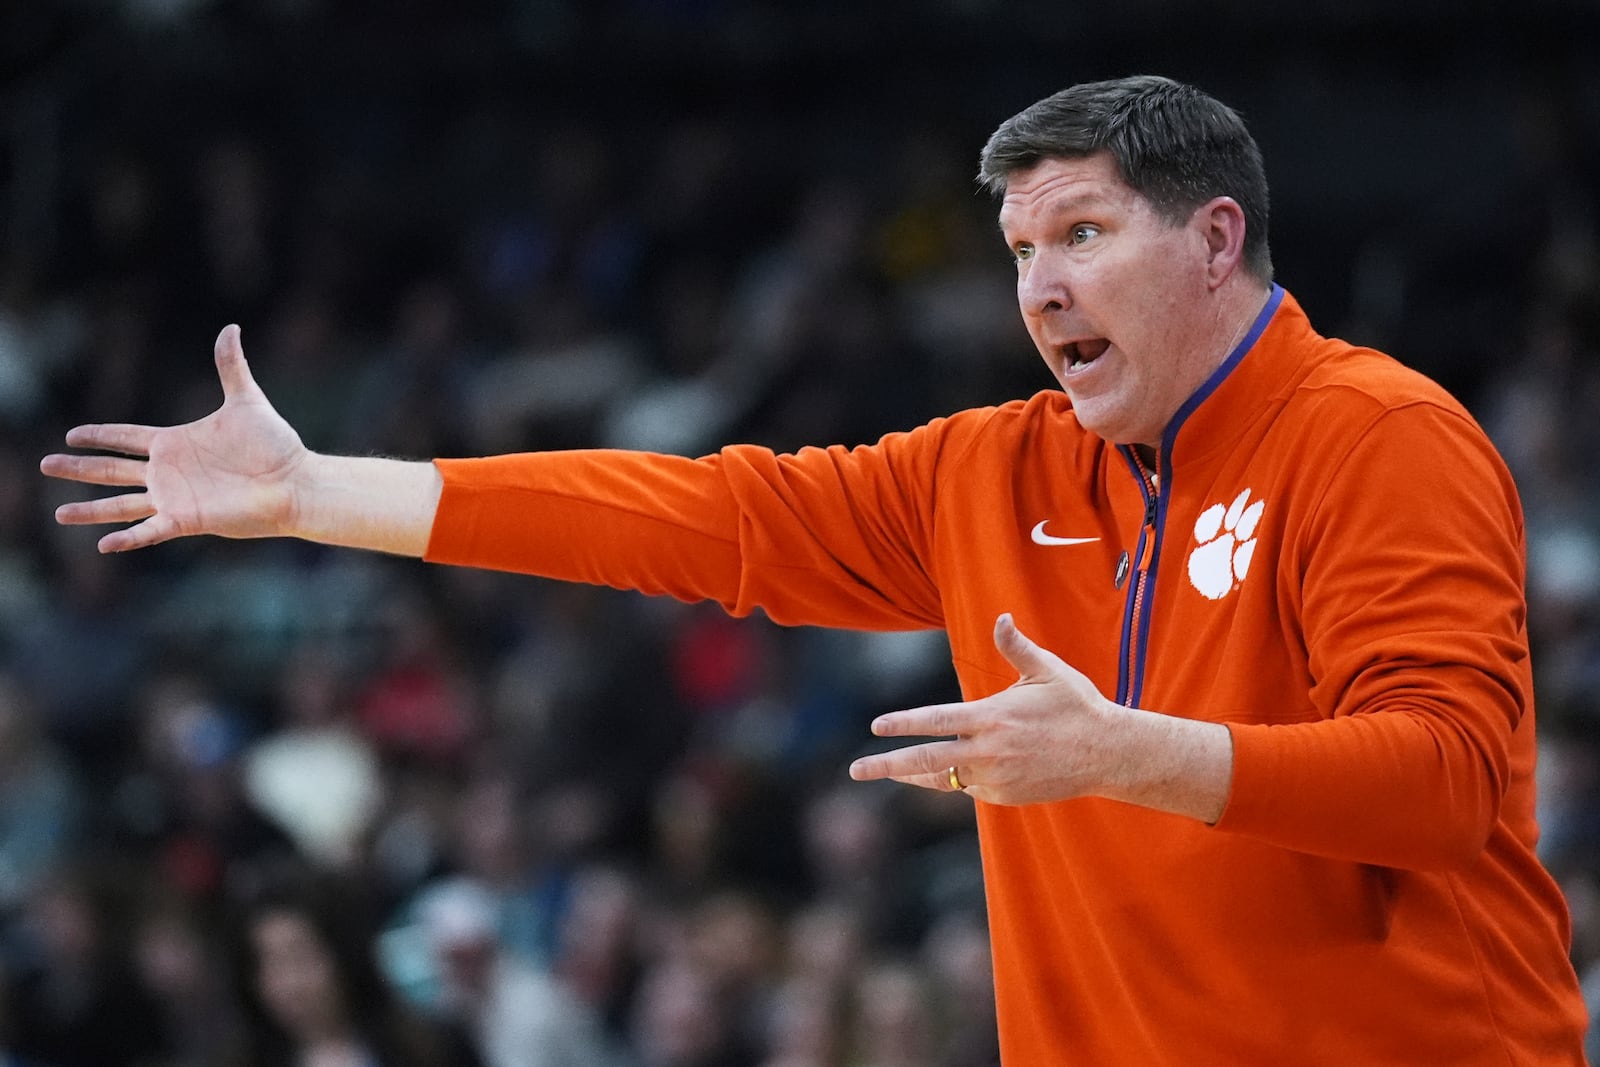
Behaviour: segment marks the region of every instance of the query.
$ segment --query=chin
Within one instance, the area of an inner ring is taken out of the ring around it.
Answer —
[[[1091,396],[1081,400],[1068,390],[1078,422],[1087,430],[1109,443],[1117,445],[1129,445],[1146,444],[1155,447],[1161,436],[1160,428],[1153,431],[1138,424],[1120,404],[1108,403],[1105,396]]]
[[[1107,441],[1115,444],[1124,443],[1125,434],[1118,432],[1126,429],[1110,413],[1103,410],[1092,400],[1081,402],[1073,396],[1073,410],[1079,422],[1085,429]]]
[[[1160,435],[1144,433],[1126,426],[1079,416],[1080,425],[1103,440],[1114,445],[1148,445],[1153,448],[1158,446]]]

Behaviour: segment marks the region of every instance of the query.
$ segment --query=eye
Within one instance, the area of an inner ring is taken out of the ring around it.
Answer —
[[[1033,258],[1035,250],[1031,244],[1018,244],[1013,250],[1013,259],[1019,263],[1027,261]]]
[[[1098,227],[1086,224],[1079,224],[1072,227],[1070,233],[1070,244],[1075,245],[1082,245],[1100,233]]]

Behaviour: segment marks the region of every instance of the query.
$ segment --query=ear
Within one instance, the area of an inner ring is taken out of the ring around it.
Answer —
[[[1206,244],[1207,283],[1213,289],[1219,287],[1242,265],[1246,223],[1242,209],[1233,198],[1219,195],[1197,209],[1193,218],[1195,223],[1200,229]]]

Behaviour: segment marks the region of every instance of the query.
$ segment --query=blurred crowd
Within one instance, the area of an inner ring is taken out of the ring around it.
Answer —
[[[847,780],[874,713],[956,696],[942,635],[793,631],[700,606],[288,543],[175,543],[130,556],[99,556],[92,531],[55,526],[50,509],[76,491],[43,482],[36,461],[80,421],[187,421],[219,402],[209,345],[223,323],[239,321],[256,379],[313,449],[423,457],[600,445],[700,454],[726,442],[859,443],[953,409],[1023,396],[1051,385],[1020,325],[992,204],[973,192],[976,151],[997,121],[1065,83],[1148,67],[1195,80],[1243,110],[1267,153],[1278,275],[1324,330],[1385,348],[1457,390],[1507,455],[1525,498],[1542,757],[1543,855],[1569,894],[1577,965],[1600,1002],[1600,471],[1600,36],[1582,4],[1526,3],[1516,17],[1466,19],[1428,58],[1402,50],[1378,4],[1310,5],[1297,21],[1258,23],[1248,3],[1217,5],[1224,26],[1271,51],[1222,72],[1140,15],[1188,11],[1157,0],[1055,23],[1019,4],[1020,40],[991,3],[781,5],[715,0],[334,3],[63,0],[0,16],[0,1063],[39,1067],[462,1066],[494,1067],[991,1067],[997,1060],[978,848],[967,798]],[[1091,30],[1122,50],[1086,60],[1077,33]]]

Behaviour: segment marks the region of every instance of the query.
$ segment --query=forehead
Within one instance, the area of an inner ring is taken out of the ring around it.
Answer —
[[[1002,230],[1043,218],[1055,212],[1084,207],[1135,211],[1143,199],[1122,179],[1114,157],[1108,152],[1098,152],[1089,156],[1077,158],[1051,158],[1009,176],[999,214]]]

